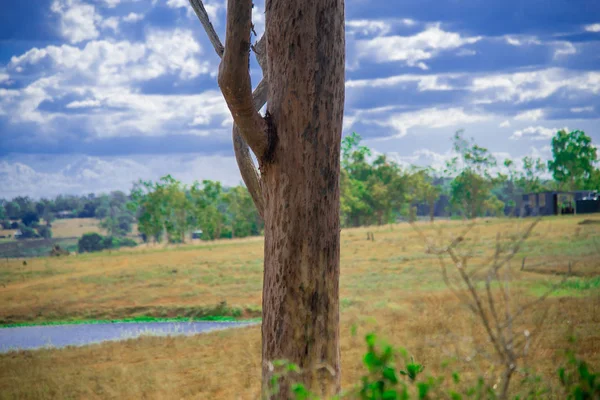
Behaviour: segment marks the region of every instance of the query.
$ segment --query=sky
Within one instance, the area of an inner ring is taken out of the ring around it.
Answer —
[[[0,20],[0,199],[26,195],[36,198],[67,194],[87,194],[129,189],[138,178],[156,180],[168,173],[188,184],[210,178],[232,186],[242,182],[232,151],[230,115],[216,82],[219,60],[187,0],[33,0],[4,2]],[[499,158],[550,157],[550,137],[561,128],[584,130],[597,146],[600,141],[600,2],[596,0],[346,0],[346,96],[343,134],[360,133],[364,144],[398,162],[440,168],[451,155],[451,136],[460,129]],[[220,37],[224,38],[226,0],[205,0],[205,6]],[[264,30],[264,1],[255,0],[253,19],[259,37]],[[262,76],[254,60],[250,71],[255,86]]]

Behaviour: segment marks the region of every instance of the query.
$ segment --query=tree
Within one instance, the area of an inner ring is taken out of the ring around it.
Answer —
[[[469,140],[463,138],[462,131],[457,131],[453,138],[453,147],[458,156],[454,157],[451,161],[447,163],[447,171],[457,174],[451,184],[451,204],[455,209],[460,211],[468,218],[472,219],[483,214],[485,208],[484,204],[491,194],[491,189],[493,186],[492,178],[489,171],[490,168],[496,166],[496,161],[486,148],[481,147],[476,144],[473,139]]]
[[[19,204],[14,201],[11,201],[6,203],[4,207],[7,215],[9,219],[15,220],[20,218],[21,214],[21,210]]]
[[[435,204],[441,194],[442,189],[440,186],[434,185],[430,170],[424,169],[415,171],[410,180],[410,185],[412,189],[412,200],[427,204],[429,213],[430,221],[433,222],[435,214]]]
[[[39,236],[35,229],[32,228],[23,224],[19,224],[19,228],[21,235],[17,237],[20,239],[27,239],[38,238]]]
[[[166,232],[168,241],[172,243],[185,242],[185,235],[193,224],[190,217],[192,213],[190,209],[192,203],[187,193],[187,187],[170,175],[162,177],[158,183],[140,181],[134,185],[131,194],[132,201],[127,206],[129,210],[138,212],[138,231],[147,237],[153,237],[156,241],[160,241],[162,234]]]
[[[302,367],[301,381],[320,396],[329,396],[338,392],[340,385],[339,327],[340,187],[340,145],[344,104],[345,58],[344,0],[279,0],[266,3],[266,32],[255,46],[251,46],[252,0],[231,0],[227,2],[226,47],[222,46],[200,0],[189,0],[222,60],[219,69],[218,83],[233,117],[234,150],[242,176],[265,222],[265,243],[262,328],[263,388],[267,388],[270,377],[269,362],[279,359],[286,359]],[[251,47],[255,50],[264,78],[252,94],[249,70],[249,58]],[[275,397],[289,398],[289,383],[284,377],[279,384],[281,389]],[[260,173],[255,169],[248,146],[257,157]],[[266,101],[267,109],[264,118],[258,113]]]
[[[39,223],[39,217],[37,213],[33,211],[27,211],[22,217],[22,221],[25,226],[31,227]]]
[[[37,229],[37,233],[42,237],[46,239],[50,239],[52,237],[52,233],[51,228],[47,225],[40,225]]]
[[[203,180],[201,189],[197,181],[191,188],[190,193],[194,207],[193,211],[196,223],[203,230],[203,237],[210,240],[219,239],[225,222],[225,216],[219,207],[220,203],[223,201],[222,192],[222,188],[220,182],[216,182],[208,180]]]
[[[138,227],[138,231],[144,235],[146,239],[153,238],[155,242],[160,242],[164,229],[164,218],[162,205],[161,192],[155,189],[153,183],[149,181],[143,181],[139,180],[134,186],[131,192],[131,197],[132,201],[128,204],[128,210],[137,212]]]
[[[592,173],[590,178],[587,183],[584,189],[597,191],[600,192],[600,168],[596,168]]]
[[[78,251],[79,253],[100,251],[104,249],[103,236],[97,233],[85,233],[78,241]]]
[[[572,131],[568,133],[564,130],[560,130],[552,139],[552,147],[553,159],[548,162],[548,168],[559,185],[562,190],[574,190],[583,188],[585,182],[591,178],[594,170],[594,163],[598,161],[597,149],[592,143],[591,138],[582,131],[578,130]]]
[[[231,237],[243,237],[251,235],[255,235],[260,232],[261,226],[260,217],[253,203],[250,195],[247,189],[242,186],[237,186],[228,190],[223,196],[223,201],[226,206],[228,224],[231,230]]]
[[[371,156],[371,151],[367,146],[360,146],[361,136],[354,132],[351,135],[347,136],[342,140],[341,147],[341,163],[342,167],[341,174],[341,211],[344,217],[344,224],[348,226],[358,226],[373,223],[374,211],[371,206],[370,198],[371,194],[368,187],[368,180],[372,173],[372,167],[367,161],[367,157]]]
[[[525,193],[536,193],[544,190],[544,184],[542,183],[540,175],[546,172],[546,164],[539,158],[535,159],[527,156],[522,159],[523,165],[523,170],[516,181],[518,187]]]

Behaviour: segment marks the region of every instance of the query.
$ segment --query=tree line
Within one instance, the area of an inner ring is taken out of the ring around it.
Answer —
[[[570,132],[560,131],[551,139],[552,159],[546,163],[540,159],[527,156],[519,160],[497,160],[488,149],[465,137],[462,131],[457,132],[452,139],[455,156],[446,163],[442,171],[412,166],[403,166],[361,144],[361,137],[355,132],[341,140],[341,202],[340,215],[342,225],[347,227],[388,224],[402,219],[415,220],[420,214],[433,220],[436,215],[457,216],[468,218],[509,215],[515,212],[515,199],[521,194],[547,191],[600,190],[600,173],[597,150],[583,130]],[[20,229],[31,237],[51,237],[50,223],[58,216],[65,217],[97,218],[110,237],[122,237],[132,232],[132,224],[137,222],[137,230],[145,241],[185,242],[192,231],[201,231],[201,238],[207,240],[261,235],[264,225],[245,186],[225,187],[219,182],[208,180],[187,185],[168,175],[155,182],[141,180],[135,183],[129,194],[119,191],[98,195],[91,194],[83,196],[60,195],[52,199],[34,200],[26,196],[15,197],[11,200],[0,200],[0,221],[5,229]]]

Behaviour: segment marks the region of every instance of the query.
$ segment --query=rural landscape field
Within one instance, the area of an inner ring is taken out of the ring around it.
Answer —
[[[405,349],[426,367],[426,373],[440,372],[443,361],[456,360],[453,369],[485,373],[494,370],[494,355],[481,323],[445,285],[437,256],[428,251],[424,237],[442,245],[465,233],[464,245],[456,251],[470,252],[472,265],[480,265],[494,251],[498,233],[504,237],[523,233],[532,220],[486,219],[471,226],[461,221],[390,225],[371,228],[346,229],[341,232],[341,338],[343,390],[351,390],[363,374],[364,335],[373,331],[388,342]],[[262,238],[251,238],[190,245],[140,247],[133,249],[63,257],[28,259],[26,266],[21,259],[2,260],[2,276],[0,320],[4,323],[41,322],[89,319],[114,319],[137,316],[199,315],[213,311],[249,318],[260,316],[262,279]],[[0,355],[0,397],[36,399],[51,398],[209,398],[253,399],[260,397],[260,326],[185,337],[148,337],[81,347],[12,352]],[[510,263],[509,284],[514,307],[543,295],[566,275],[571,263],[571,274],[549,297],[525,313],[515,329],[536,331],[532,350],[524,361],[552,385],[569,335],[577,336],[576,353],[593,365],[600,363],[600,278],[600,218],[566,217],[543,218]],[[476,279],[481,284],[483,275]]]
[[[600,400],[600,1],[362,0],[40,0],[3,2],[0,17],[0,400],[24,399],[479,400]]]

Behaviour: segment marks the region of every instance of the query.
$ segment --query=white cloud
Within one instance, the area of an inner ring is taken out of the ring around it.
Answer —
[[[145,43],[134,43],[127,41],[116,42],[103,40],[88,42],[82,49],[68,45],[56,46],[51,46],[41,49],[34,48],[19,56],[13,56],[7,68],[26,68],[30,66],[34,66],[44,60],[50,60],[56,69],[55,74],[62,76],[75,73],[94,80],[99,84],[112,85],[152,79],[167,73],[178,73],[182,79],[188,79],[214,71],[208,62],[200,62],[196,57],[203,52],[190,30],[176,29],[172,31],[163,31],[155,30],[148,33]]]
[[[412,36],[382,36],[367,40],[358,40],[356,43],[359,59],[371,59],[378,62],[403,61],[408,65],[418,67],[422,69],[427,69],[427,65],[422,61],[434,58],[440,51],[455,49],[479,41],[482,37],[463,37],[457,33],[443,31],[437,24],[428,27],[426,30]]]
[[[174,84],[205,74],[214,74],[217,67],[198,60],[202,50],[189,30],[177,29],[171,31],[149,30],[145,43],[133,43],[126,41],[90,41],[82,48],[66,45],[32,49],[20,56],[12,58],[7,68],[8,72],[22,69],[27,74],[44,68],[47,77],[41,78],[21,89],[4,92],[0,98],[0,109],[13,123],[32,122],[39,124],[40,131],[61,131],[66,119],[90,135],[101,136],[134,135],[159,135],[171,131],[175,125],[178,132],[197,135],[209,132],[211,123],[219,125],[230,115],[221,94],[214,89],[191,95],[148,94],[140,93],[134,84],[156,78],[166,74],[174,74]],[[66,109],[95,108],[94,113],[68,113],[59,109],[54,111],[40,110],[39,106],[44,101],[53,102],[66,96],[76,97],[66,105]],[[61,123],[51,124],[56,117],[61,117]]]
[[[18,160],[0,160],[0,179],[3,183],[2,195],[9,198],[21,195],[28,195],[35,198],[55,196],[59,194],[70,194],[105,193],[115,190],[129,191],[135,181],[142,179],[155,181],[167,174],[171,174],[176,178],[187,184],[192,184],[196,180],[200,181],[204,179],[219,180],[229,186],[240,184],[241,180],[235,159],[229,156],[186,154],[165,155],[137,156],[127,158],[103,157],[94,157],[77,155],[59,156],[46,156],[46,163],[53,167],[49,173],[47,165],[37,165],[36,156],[19,156]]]
[[[6,73],[2,72],[0,72],[0,83],[2,83],[9,80],[10,76]]]
[[[540,40],[533,36],[520,35],[514,36],[504,36],[505,41],[509,44],[514,46],[535,45],[541,45],[542,43]]]
[[[218,14],[220,11],[225,9],[226,3],[225,1],[213,0],[204,0],[203,4],[208,15],[213,25],[218,26],[219,21]],[[195,18],[195,14],[188,0],[167,0],[166,6],[173,8],[185,8],[187,11],[187,16],[190,18]]]
[[[66,107],[71,109],[76,108],[86,108],[97,107],[101,105],[101,102],[97,100],[84,100],[82,101],[74,101],[67,104]]]
[[[415,151],[410,155],[406,156],[402,156],[396,152],[391,152],[386,154],[391,160],[406,168],[412,166],[422,166],[429,167],[436,171],[440,172],[444,170],[447,162],[457,155],[450,151],[440,153],[427,149],[423,148]]]
[[[370,120],[369,123],[393,128],[397,133],[394,137],[402,137],[406,135],[410,129],[417,127],[438,128],[456,126],[488,120],[490,116],[482,114],[466,113],[463,108],[450,108],[446,109],[432,108],[409,112],[391,114],[386,120]]]
[[[255,2],[252,11],[252,22],[254,25],[254,31],[260,36],[265,30],[265,12],[263,7]],[[214,11],[215,15],[218,10],[217,10]],[[208,9],[207,12],[208,14]]]
[[[527,121],[536,121],[544,117],[544,113],[542,109],[532,109],[534,110],[529,110],[518,114],[515,117],[516,120]]]
[[[511,123],[510,125],[510,121],[506,120],[502,122],[499,126],[500,127],[510,127]]]
[[[408,83],[418,83],[418,91],[441,90],[451,90],[455,88],[447,80],[459,76],[451,74],[435,75],[419,75],[407,74],[405,75],[397,75],[392,77],[371,79],[355,80],[349,80],[345,83],[347,88],[382,87],[390,87]]]
[[[520,103],[549,97],[560,89],[565,89],[589,92],[596,94],[600,93],[600,72],[578,72],[555,68],[527,72],[520,72],[509,74],[497,74],[475,77],[472,81],[469,89],[479,96],[473,101],[480,103],[507,102],[511,101]]]
[[[557,48],[554,53],[554,58],[556,59],[561,57],[570,55],[578,53],[576,48],[572,43],[568,42],[559,42],[555,45],[559,48]]]
[[[540,126],[531,126],[529,127],[515,131],[510,138],[514,140],[526,137],[530,138],[532,140],[547,140],[553,137],[560,129],[554,128],[547,128]],[[565,127],[564,129],[569,130]]]
[[[108,17],[110,18],[102,19],[102,20],[99,25],[104,29],[112,29],[115,34],[119,31],[119,18],[117,17]]]
[[[588,112],[590,112],[594,110],[594,107],[592,106],[588,106],[584,107],[579,107],[571,108],[570,110],[575,113]]]
[[[180,8],[187,7],[189,6],[189,2],[186,0],[167,0],[167,6],[171,7],[172,8]]]
[[[200,63],[195,56],[201,53],[201,47],[190,30],[175,29],[174,31],[153,31],[149,33],[146,39],[146,46],[152,53],[148,60],[151,64],[174,71],[180,71],[180,75],[183,79],[196,77],[201,74],[210,72],[209,63]]]
[[[94,6],[89,4],[82,3],[78,0],[54,0],[51,6],[51,11],[60,15],[60,31],[62,35],[72,43],[77,43],[98,37],[99,33],[96,25],[100,21],[101,17],[97,14]]]
[[[141,14],[135,13],[133,12],[131,12],[126,16],[121,19],[125,22],[130,23],[136,22],[143,19],[145,17]]]
[[[593,24],[585,26],[585,30],[589,32],[600,32],[600,23],[595,23],[597,24]]]
[[[109,8],[113,8],[117,6],[121,1],[122,0],[103,0],[104,2]]]
[[[372,35],[379,36],[387,34],[391,28],[388,22],[377,20],[347,20],[346,23],[347,31],[349,34],[360,33],[364,35]]]
[[[472,56],[477,54],[477,51],[471,49],[461,48],[456,54],[457,56],[462,57],[468,56]]]

